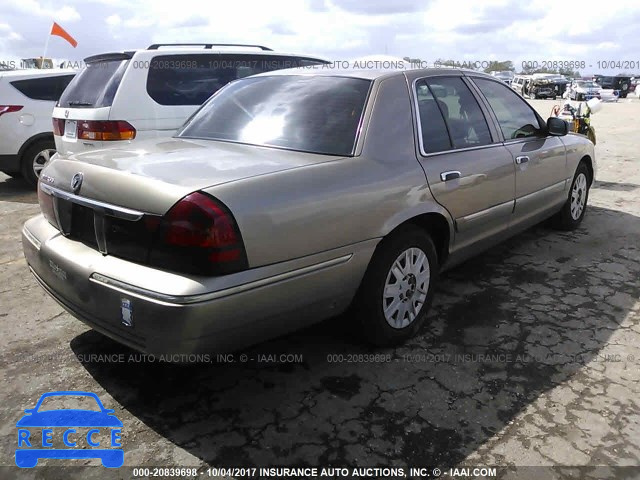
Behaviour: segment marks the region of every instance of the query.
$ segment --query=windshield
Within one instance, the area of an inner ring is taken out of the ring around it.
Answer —
[[[60,98],[58,106],[69,108],[89,108],[106,107],[111,106],[115,95],[129,60],[117,60],[101,61],[88,63],[86,67],[79,73],[75,77],[67,87]]]
[[[178,137],[200,138],[275,147],[324,154],[345,156],[352,154],[358,130],[371,82],[367,80],[341,77],[290,75],[279,75],[248,78],[234,82],[222,89],[207,102],[184,125]]]

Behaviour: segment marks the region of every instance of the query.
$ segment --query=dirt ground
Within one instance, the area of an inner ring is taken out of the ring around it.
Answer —
[[[92,331],[63,311],[37,284],[28,271],[20,243],[20,229],[25,220],[39,212],[36,197],[23,183],[0,174],[0,364],[2,380],[0,391],[0,478],[132,478],[132,470],[107,470],[96,460],[45,460],[32,470],[19,470],[13,461],[17,442],[16,422],[44,391],[77,390],[95,392],[121,421],[125,466],[195,466],[206,476],[207,466],[432,466],[446,472],[457,466],[636,466],[632,469],[531,471],[532,478],[632,478],[640,473],[640,162],[638,152],[640,100],[634,98],[607,105],[592,118],[597,132],[598,178],[591,192],[585,221],[577,231],[563,234],[539,225],[443,275],[427,326],[419,337],[397,350],[367,350],[344,330],[348,318],[340,317],[250,350],[247,362],[172,365],[136,359],[129,350]],[[532,102],[546,119],[555,101],[542,100]],[[363,362],[359,354],[381,353],[380,361]],[[55,465],[90,465],[63,471]]]

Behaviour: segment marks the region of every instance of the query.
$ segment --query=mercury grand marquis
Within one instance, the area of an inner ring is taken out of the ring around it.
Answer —
[[[545,122],[521,96],[495,77],[476,72],[452,69],[353,71],[304,69],[266,73],[234,81],[207,100],[173,137],[54,158],[43,168],[37,192],[42,213],[26,222],[23,229],[23,247],[28,266],[42,287],[74,316],[105,335],[138,350],[153,353],[221,352],[242,348],[346,311],[366,341],[383,346],[398,344],[417,334],[423,326],[440,272],[547,218],[560,229],[574,230],[583,219],[597,167],[592,142],[568,131],[566,121],[552,117]]]

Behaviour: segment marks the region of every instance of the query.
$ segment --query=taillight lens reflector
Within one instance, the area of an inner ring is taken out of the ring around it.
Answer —
[[[53,125],[53,134],[57,136],[62,136],[64,133],[65,120],[63,119],[58,118],[54,118],[52,119]]]
[[[172,207],[163,218],[150,255],[150,261],[153,265],[174,270],[205,275],[227,274],[248,268],[244,245],[238,227],[232,215],[224,205],[206,194],[197,192],[185,197]]]
[[[126,121],[93,121],[78,121],[77,130],[77,138],[85,140],[102,141],[133,140],[137,134],[135,128]]]
[[[20,105],[0,105],[0,116],[1,116],[6,113],[10,113],[19,111],[24,107]]]

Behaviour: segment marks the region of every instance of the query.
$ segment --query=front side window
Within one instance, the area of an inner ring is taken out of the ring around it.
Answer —
[[[479,78],[473,78],[474,82],[485,96],[497,118],[500,127],[504,136],[505,140],[535,136],[540,133],[541,126],[538,118],[533,109],[520,97],[505,85],[491,80]]]
[[[227,54],[195,54],[191,55],[158,55],[148,62],[149,71],[146,86],[149,96],[160,105],[201,105],[219,89],[234,80],[256,74],[275,70],[308,66],[326,63],[322,61],[304,57],[275,55]]]
[[[248,78],[237,81],[222,89],[201,107],[184,125],[178,133],[177,137],[200,138],[274,147],[322,154],[346,156],[352,155],[361,119],[367,100],[371,82],[363,79],[342,77],[291,75],[275,75]]]

